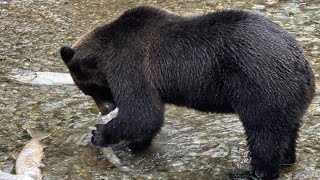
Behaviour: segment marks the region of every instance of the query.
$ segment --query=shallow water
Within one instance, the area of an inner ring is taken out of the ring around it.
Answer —
[[[200,179],[225,179],[235,174],[244,179],[248,178],[245,172],[248,168],[247,149],[242,126],[236,115],[208,114],[172,106],[167,106],[165,126],[154,142],[153,146],[147,151],[139,154],[132,154],[125,149],[118,149],[116,152],[123,162],[136,171],[132,174],[123,173],[103,161],[101,151],[90,145],[83,143],[84,134],[90,131],[88,127],[93,125],[97,119],[97,109],[91,99],[83,95],[77,88],[70,86],[29,86],[16,83],[10,79],[10,75],[18,74],[31,71],[44,71],[67,72],[66,68],[59,57],[58,50],[61,45],[70,45],[83,33],[99,24],[111,21],[117,17],[126,9],[139,5],[152,5],[163,8],[182,15],[196,15],[211,11],[225,9],[243,9],[253,11],[266,16],[279,23],[287,30],[296,36],[303,46],[315,72],[318,85],[320,68],[320,1],[316,0],[284,1],[274,5],[266,5],[261,1],[223,0],[212,1],[190,0],[159,1],[149,0],[129,1],[81,0],[0,0],[0,123],[0,170],[10,171],[15,163],[12,154],[20,151],[22,147],[31,137],[21,127],[26,123],[33,126],[40,131],[48,132],[53,134],[43,142],[48,146],[45,152],[43,174],[45,179],[134,179]],[[320,92],[318,88],[317,95],[304,118],[298,146],[298,164],[291,168],[283,171],[281,179],[319,179],[320,175]]]

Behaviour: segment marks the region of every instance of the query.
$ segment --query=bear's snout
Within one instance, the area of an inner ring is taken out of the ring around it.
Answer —
[[[116,108],[116,105],[114,103],[110,102],[100,102],[98,103],[96,102],[97,105],[99,110],[102,115],[106,115],[108,114]]]

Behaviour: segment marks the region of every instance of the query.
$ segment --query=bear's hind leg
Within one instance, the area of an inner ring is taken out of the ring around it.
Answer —
[[[296,127],[291,130],[289,138],[288,146],[285,150],[282,162],[282,165],[287,166],[289,166],[295,163],[296,161],[296,143],[298,136],[299,127]]]
[[[252,172],[260,179],[271,180],[279,177],[279,169],[282,162],[283,155],[288,144],[287,132],[285,125],[287,120],[283,119],[284,116],[279,115],[273,111],[271,113],[267,111],[265,112],[257,110],[259,111],[247,113],[246,112],[246,116],[240,114],[240,117],[244,126],[247,137],[250,152]]]

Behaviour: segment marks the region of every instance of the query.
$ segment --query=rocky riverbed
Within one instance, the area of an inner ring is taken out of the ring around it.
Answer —
[[[247,155],[248,151],[242,126],[236,115],[208,114],[172,106],[166,108],[165,125],[149,150],[138,154],[132,154],[126,149],[119,149],[115,152],[127,166],[134,169],[134,173],[124,173],[113,167],[102,158],[102,152],[84,141],[87,133],[91,130],[87,128],[96,123],[98,111],[91,99],[72,86],[33,86],[16,83],[9,77],[27,72],[41,71],[68,72],[59,57],[58,50],[61,45],[70,45],[79,37],[88,30],[100,24],[109,22],[118,17],[124,10],[139,5],[151,5],[166,9],[181,15],[197,15],[213,11],[227,9],[241,9],[255,12],[266,16],[278,23],[295,36],[303,46],[307,57],[310,61],[314,70],[318,87],[320,82],[320,0],[285,0],[278,2],[258,0],[218,0],[214,1],[188,0],[89,0],[0,0],[0,7],[0,157],[0,170],[11,173],[15,161],[12,154],[19,152],[30,137],[22,128],[25,123],[33,126],[36,130],[52,133],[43,143],[47,145],[43,162],[45,166],[42,170],[45,180],[54,179],[226,179],[231,178],[250,179],[246,172],[249,168]],[[317,94],[307,113],[304,117],[298,144],[298,163],[289,169],[284,169],[281,178],[286,180],[297,179],[320,179],[320,89],[317,87]]]

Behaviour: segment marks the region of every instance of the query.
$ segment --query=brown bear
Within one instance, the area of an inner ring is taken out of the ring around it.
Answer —
[[[248,12],[235,10],[216,12],[194,17],[183,17],[152,7],[142,6],[125,11],[120,17],[112,22],[95,28],[86,34],[75,44],[71,48],[66,46],[61,48],[60,53],[78,87],[86,94],[92,96],[102,113],[108,113],[117,106],[119,110],[118,116],[107,124],[96,124],[97,129],[93,131],[92,143],[97,146],[106,146],[125,140],[132,143],[128,146],[134,151],[146,148],[150,145],[152,140],[162,127],[164,119],[164,104],[167,103],[207,112],[228,113],[237,113],[244,127],[250,152],[252,170],[256,176],[262,179],[272,179],[278,177],[281,164],[290,164],[296,161],[295,148],[302,116],[313,98],[315,89],[314,76],[301,47],[293,37],[278,25],[259,15]]]

